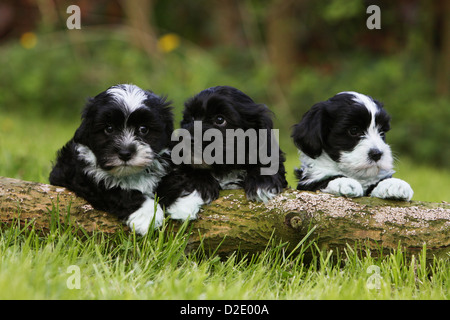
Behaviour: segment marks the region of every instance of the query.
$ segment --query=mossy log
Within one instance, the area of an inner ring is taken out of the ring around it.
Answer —
[[[313,227],[314,229],[308,239],[315,240],[319,248],[343,252],[349,246],[354,247],[356,243],[376,254],[401,247],[408,254],[418,253],[425,245],[429,256],[448,257],[450,253],[450,207],[448,203],[413,202],[392,201],[374,198],[362,198],[350,199],[322,193],[303,192],[287,189],[268,203],[256,203],[247,200],[242,190],[223,191],[220,198],[202,208],[197,220],[191,222],[191,233],[189,237],[189,249],[197,248],[202,241],[206,249],[225,255],[237,251],[251,254],[264,250],[271,239],[288,243],[288,248],[294,248]],[[66,189],[45,184],[0,177],[0,223],[7,226],[20,220],[22,224],[33,225],[36,230],[44,232],[50,230],[53,208],[57,207],[60,221],[67,221],[67,212],[70,212],[70,220],[72,224],[81,228],[87,233],[98,232],[112,234],[127,228],[113,216],[94,209],[84,200]],[[181,224],[172,221],[176,228]]]

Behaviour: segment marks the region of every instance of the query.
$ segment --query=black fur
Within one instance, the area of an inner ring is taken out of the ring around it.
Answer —
[[[305,113],[300,122],[293,127],[292,137],[296,146],[304,153],[312,158],[316,158],[325,152],[335,161],[339,161],[339,158],[342,151],[350,151],[357,145],[361,138],[359,135],[353,136],[348,135],[348,131],[351,127],[356,126],[361,130],[366,129],[369,125],[371,120],[371,116],[365,107],[359,105],[352,100],[353,96],[350,94],[339,94],[325,101],[313,105],[309,111]],[[390,117],[383,108],[381,103],[376,100],[372,99],[378,107],[378,111],[376,121],[379,125],[383,134],[390,130]]]
[[[368,195],[381,180],[392,177],[387,168],[384,175],[379,177],[370,173],[365,176],[362,174],[357,177],[356,173],[360,168],[356,168],[356,163],[364,163],[368,167],[377,165],[377,153],[380,158],[383,152],[377,149],[364,150],[368,153],[355,154],[353,159],[355,164],[353,172],[351,160],[346,159],[345,170],[340,169],[343,154],[352,152],[356,148],[369,139],[375,140],[379,137],[383,143],[377,142],[372,143],[383,148],[386,159],[390,159],[390,149],[385,143],[385,133],[390,130],[390,117],[384,109],[381,103],[371,97],[349,92],[338,94],[327,100],[313,105],[309,111],[305,113],[300,122],[294,126],[291,136],[295,144],[306,157],[302,158],[308,163],[302,163],[302,169],[295,172],[299,181],[297,189],[312,191],[325,189],[330,181],[344,177],[351,177],[361,182],[365,194]],[[320,163],[316,159],[325,153],[331,160],[325,163]],[[374,127],[372,119],[374,109],[375,111],[375,129],[369,129],[374,132],[368,139],[368,131],[370,126]],[[324,174],[318,174],[319,169],[323,169]],[[392,160],[386,160],[388,168]],[[371,106],[366,106],[362,101],[366,101]],[[365,97],[364,100],[358,100],[358,97]]]
[[[233,185],[244,189],[248,198],[252,200],[258,200],[257,189],[271,190],[275,193],[281,192],[287,185],[284,164],[285,159],[282,151],[278,147],[279,157],[279,163],[278,172],[273,175],[260,175],[260,169],[265,166],[258,160],[256,164],[249,164],[248,157],[248,144],[246,144],[245,164],[237,164],[237,160],[232,164],[212,164],[208,165],[182,164],[176,167],[174,171],[163,179],[158,192],[161,203],[168,207],[179,198],[197,190],[206,204],[219,197],[219,190]],[[256,103],[248,96],[236,88],[225,86],[212,87],[202,91],[186,102],[180,127],[186,129],[193,135],[194,121],[201,121],[203,132],[211,128],[215,128],[221,131],[224,137],[227,129],[269,129],[273,129],[272,113],[265,105]],[[238,178],[232,181],[228,181],[228,185],[224,185],[223,177],[238,171],[243,173]],[[224,145],[223,154],[225,158],[228,151]],[[270,135],[266,144],[270,147]],[[238,155],[234,148],[235,161]],[[211,142],[204,142],[203,148]]]
[[[56,162],[50,174],[49,180],[52,185],[65,187],[85,199],[95,208],[115,215],[122,219],[126,218],[141,207],[146,198],[154,198],[154,190],[170,163],[170,155],[168,150],[171,134],[173,130],[173,117],[170,105],[166,100],[149,91],[145,91],[134,86],[128,85],[118,85],[110,88],[89,100],[82,114],[82,121],[74,136],[63,148],[58,151]],[[134,90],[145,97],[141,105],[131,110],[128,99],[119,99],[109,92],[109,89],[122,90]],[[150,184],[146,185],[145,179],[137,181],[141,175],[153,179],[154,187]],[[139,153],[139,149],[150,147],[152,151],[144,154]],[[130,168],[123,169],[119,163],[130,163]],[[80,152],[80,145],[85,151],[90,150],[89,156]],[[96,175],[95,171],[103,173]]]

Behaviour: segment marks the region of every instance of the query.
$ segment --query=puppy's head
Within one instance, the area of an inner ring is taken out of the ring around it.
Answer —
[[[90,99],[82,114],[82,123],[75,133],[74,142],[82,145],[90,150],[89,155],[96,158],[92,160],[85,155],[87,162],[93,163],[114,176],[121,177],[137,173],[148,167],[162,150],[168,146],[173,128],[173,117],[169,103],[162,98],[151,92],[143,90],[136,86],[126,84],[114,86]]]
[[[334,161],[343,172],[351,172],[362,177],[376,176],[380,170],[392,170],[393,162],[390,148],[385,141],[385,134],[390,128],[390,118],[379,102],[371,97],[355,92],[342,92],[326,101],[315,104],[303,117],[300,123],[294,126],[292,137],[297,147],[309,157],[315,159],[325,153]]]
[[[186,102],[181,123],[181,127],[189,130],[195,121],[202,121],[203,128],[217,128],[225,133],[225,129],[258,129],[273,128],[272,115],[269,109],[263,104],[257,104],[247,95],[241,91],[235,88],[227,86],[217,86],[202,91]]]
[[[219,131],[223,137],[224,149],[224,158],[228,147],[226,144],[227,129],[235,130],[240,129],[245,132],[249,129],[254,129],[256,133],[261,129],[272,129],[273,125],[271,112],[265,105],[256,103],[247,95],[241,91],[235,88],[227,86],[217,86],[202,91],[187,101],[186,101],[181,124],[181,128],[188,130],[194,138],[194,122],[200,121],[203,133],[210,129],[215,129]],[[203,151],[210,141],[203,141]],[[232,150],[236,157],[236,150]]]

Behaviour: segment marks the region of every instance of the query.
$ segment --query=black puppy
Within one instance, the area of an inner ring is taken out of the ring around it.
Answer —
[[[366,95],[350,91],[340,93],[325,101],[315,104],[303,117],[300,123],[295,125],[292,135],[293,140],[302,153],[301,158],[302,168],[296,172],[299,181],[297,189],[302,190],[320,190],[328,193],[350,197],[368,196],[406,200],[410,200],[414,192],[406,181],[391,177],[394,173],[391,149],[385,140],[386,133],[390,130],[390,117],[380,102]]]
[[[249,200],[267,201],[287,187],[284,164],[285,158],[274,137],[272,117],[271,111],[264,104],[257,104],[248,96],[236,88],[225,86],[216,86],[202,91],[186,102],[180,131],[184,139],[172,149],[172,160],[178,165],[170,174],[163,178],[157,192],[161,202],[173,219],[195,219],[201,205],[209,203],[217,198],[221,189],[232,189],[243,188]],[[178,154],[180,159],[175,159]]]
[[[139,234],[145,234],[152,222],[156,228],[161,225],[165,215],[154,199],[154,193],[161,179],[170,168],[170,154],[169,150],[170,138],[173,128],[173,116],[168,102],[151,92],[143,90],[136,86],[127,84],[113,86],[89,100],[82,114],[82,122],[74,136],[58,153],[57,159],[49,178],[51,184],[65,187],[87,200],[94,208],[114,214],[124,221]]]

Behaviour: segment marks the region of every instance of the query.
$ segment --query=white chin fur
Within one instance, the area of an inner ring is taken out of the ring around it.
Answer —
[[[380,137],[375,129],[369,129],[369,131],[365,138],[360,141],[352,151],[346,152],[342,152],[339,160],[338,167],[346,175],[361,179],[369,179],[373,177],[377,177],[381,171],[391,171],[393,168],[393,160],[390,148]],[[371,161],[368,157],[368,153],[371,148],[376,148],[382,152],[382,158],[376,162]]]
[[[148,232],[149,227],[153,224],[154,227],[157,228],[161,226],[163,222],[164,218],[164,213],[159,204],[156,204],[154,199],[147,198],[145,202],[142,204],[141,208],[137,210],[133,213],[127,218],[126,223],[132,230],[134,229],[137,234],[144,235]]]
[[[197,218],[197,214],[203,204],[207,203],[202,198],[196,189],[195,191],[188,195],[183,197],[178,198],[171,206],[166,209],[166,211],[172,219],[183,220],[193,220]]]
[[[130,174],[135,174],[149,166],[150,166],[154,158],[154,154],[152,149],[148,145],[138,144],[137,149],[133,158],[126,162],[119,159],[118,156],[111,157],[105,165],[109,167],[113,167],[115,168],[109,171],[116,176],[123,176],[127,175],[126,172],[130,172]]]
[[[93,152],[88,147],[81,144],[78,144],[76,148],[78,152],[78,157],[87,163],[87,165],[83,171],[97,183],[103,182],[108,189],[116,187],[119,187],[125,190],[137,190],[148,195],[152,195],[160,180],[166,173],[165,164],[156,158],[149,162],[147,167],[133,166],[119,166],[111,170],[104,170],[97,165],[97,160]]]

